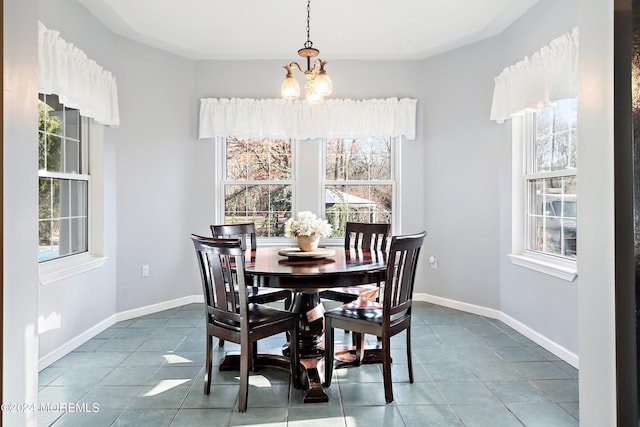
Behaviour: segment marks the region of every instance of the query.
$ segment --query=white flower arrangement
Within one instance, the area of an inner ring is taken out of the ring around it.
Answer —
[[[327,237],[331,235],[332,227],[326,220],[319,218],[314,214],[309,211],[303,211],[298,213],[296,217],[289,218],[285,223],[285,236],[291,238],[301,236],[312,236]]]

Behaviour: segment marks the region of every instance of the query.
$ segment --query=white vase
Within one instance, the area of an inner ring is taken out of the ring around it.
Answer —
[[[312,236],[298,236],[297,238],[298,246],[301,251],[306,252],[317,250],[321,236],[315,235]]]

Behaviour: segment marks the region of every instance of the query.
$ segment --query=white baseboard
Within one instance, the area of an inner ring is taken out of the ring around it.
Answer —
[[[458,301],[427,294],[414,294],[414,300],[427,302],[466,312],[500,320],[507,325],[571,365],[577,369],[579,366],[579,357],[574,353],[561,346],[533,329],[501,311]]]
[[[112,315],[73,338],[54,350],[45,355],[39,359],[39,371],[49,366],[64,356],[111,326],[118,322],[146,315],[192,303],[200,303],[204,301],[202,295],[193,295],[160,303],[121,312]]]
[[[203,303],[203,295],[192,295],[172,300],[163,302],[142,307],[120,312],[115,314],[116,322],[127,320],[147,315],[193,303]]]
[[[501,311],[432,295],[419,293],[414,295],[414,300],[428,302],[450,308],[499,320],[576,368],[580,365],[578,356],[524,324]],[[111,326],[118,322],[174,308],[193,303],[203,303],[203,295],[192,295],[164,302],[116,313],[110,316],[39,359],[39,371],[45,368]]]
[[[413,299],[417,301],[423,301],[470,313],[496,319],[500,319],[501,312],[498,310],[487,308],[485,307],[449,299],[427,294],[418,294],[414,293]]]

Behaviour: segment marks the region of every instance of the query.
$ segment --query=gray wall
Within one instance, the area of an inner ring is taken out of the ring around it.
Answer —
[[[118,87],[121,118],[121,126],[108,133],[116,142],[117,237],[118,241],[117,264],[117,311],[123,311],[201,293],[188,233],[193,232],[191,218],[194,201],[201,197],[209,197],[209,192],[199,192],[194,184],[199,180],[198,171],[194,169],[196,108],[193,92],[193,63],[158,50],[148,48],[118,37],[117,48],[119,67],[114,72],[118,77]],[[150,278],[141,278],[141,265],[150,265]]]
[[[426,269],[426,283],[422,291],[439,297],[500,311],[499,259],[505,255],[499,252],[500,223],[498,214],[500,210],[499,175],[502,160],[499,155],[500,143],[497,125],[488,120],[493,90],[493,78],[499,70],[499,58],[498,41],[494,38],[426,60],[422,65],[423,94],[422,98],[425,153],[423,164],[425,179],[425,222],[429,234],[425,255],[434,255],[438,260],[438,269]],[[424,264],[428,260],[426,256],[422,260]]]

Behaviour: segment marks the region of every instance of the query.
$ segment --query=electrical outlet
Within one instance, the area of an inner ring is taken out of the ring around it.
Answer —
[[[430,256],[429,261],[431,269],[437,269],[438,267],[438,259],[434,256]]]
[[[150,274],[149,265],[142,265],[141,272],[141,277],[145,278],[149,277]]]

